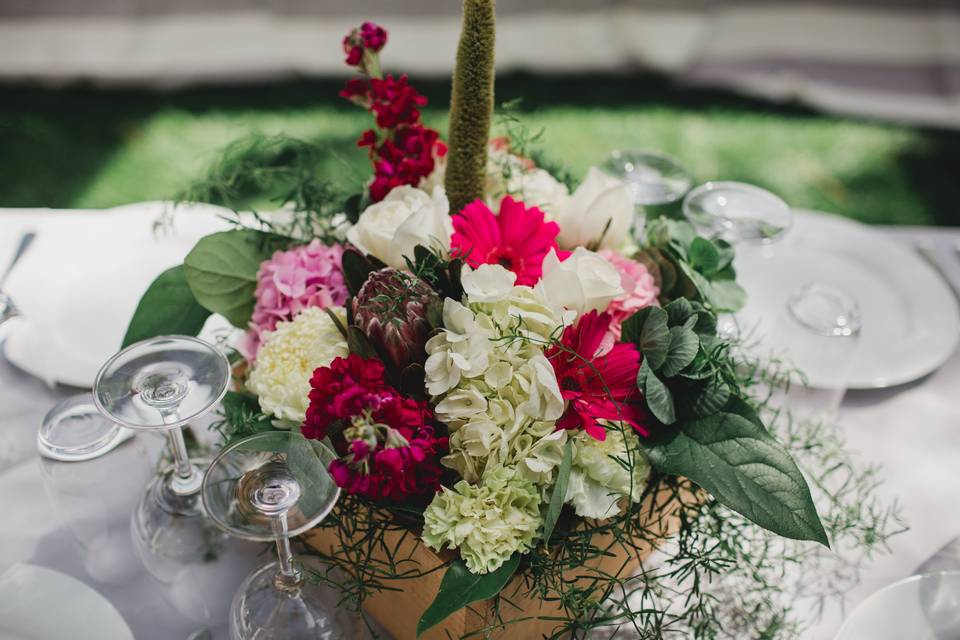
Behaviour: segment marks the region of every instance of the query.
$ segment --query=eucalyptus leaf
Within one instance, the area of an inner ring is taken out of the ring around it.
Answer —
[[[669,437],[647,444],[647,454],[653,466],[664,474],[685,476],[714,496],[718,501],[762,527],[787,538],[816,541],[829,546],[827,535],[821,523],[805,480],[791,457],[775,439],[758,423],[733,413],[719,413],[712,416],[686,423]]]
[[[178,265],[163,272],[152,282],[140,300],[128,327],[121,346],[124,348],[136,342],[161,335],[175,334],[195,336],[200,332],[211,312],[197,302],[187,282],[183,265]]]
[[[542,538],[545,543],[549,543],[550,537],[559,518],[566,496],[572,463],[572,440],[568,439],[565,444],[564,450],[548,508],[545,515]]]
[[[695,309],[693,303],[689,300],[685,298],[678,298],[666,304],[663,308],[667,314],[668,320],[668,325],[672,327],[683,324],[695,315]]]
[[[698,353],[700,342],[698,336],[690,329],[683,326],[674,326],[669,329],[669,344],[666,357],[658,371],[661,376],[668,378],[675,376],[692,362]]]
[[[236,327],[246,327],[251,317],[255,301],[254,296],[257,279],[257,273],[262,262],[270,257],[272,247],[266,234],[255,230],[243,229],[215,233],[200,239],[184,260],[185,277],[197,302],[210,311],[221,314]]]
[[[622,326],[622,341],[635,343],[640,351],[653,369],[659,369],[666,357],[669,346],[669,332],[667,324],[668,314],[660,307],[650,306],[639,310],[627,319]]]
[[[474,602],[494,597],[503,589],[517,570],[520,560],[520,555],[515,553],[500,567],[494,571],[481,575],[471,573],[460,559],[455,560],[446,571],[434,600],[424,612],[417,625],[416,636],[419,637],[428,630],[441,622],[450,615]]]
[[[720,263],[720,254],[713,242],[703,237],[695,237],[690,245],[688,252],[689,259],[691,266],[705,275],[709,276],[715,273],[719,269]]]
[[[741,309],[746,302],[746,293],[742,287],[734,280],[716,280],[710,283],[709,292],[709,299],[714,309],[718,312],[728,312],[732,313]]]
[[[648,362],[644,359],[638,373],[638,387],[643,395],[649,409],[658,420],[664,424],[673,424],[676,420],[676,410],[672,394],[668,387],[664,384],[650,368]]]

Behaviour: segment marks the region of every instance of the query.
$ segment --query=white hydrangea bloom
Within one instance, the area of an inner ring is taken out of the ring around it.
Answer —
[[[620,513],[620,502],[629,495],[635,501],[640,498],[648,480],[651,468],[647,459],[640,448],[638,437],[628,425],[620,427],[610,425],[607,430],[606,439],[602,441],[596,440],[583,431],[573,436],[573,456],[570,476],[564,501],[573,505],[578,516],[600,519],[614,517]],[[633,469],[632,475],[621,462],[631,461]]]
[[[324,309],[311,307],[303,310],[291,321],[279,322],[274,331],[265,332],[255,363],[247,381],[247,387],[258,396],[260,405],[264,412],[283,420],[302,422],[309,403],[310,379],[316,368],[328,365],[337,357],[346,357],[349,353],[346,341],[333,321]],[[346,322],[345,310],[341,307],[329,308],[345,326]]]

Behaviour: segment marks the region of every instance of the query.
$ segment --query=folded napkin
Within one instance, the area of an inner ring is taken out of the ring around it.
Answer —
[[[5,353],[13,364],[47,381],[89,387],[103,362],[118,349],[141,295],[160,272],[180,263],[200,237],[229,227],[221,217],[227,210],[210,205],[174,205],[164,202],[148,202],[102,211],[0,210],[0,262],[7,260],[21,234],[32,229],[38,236],[11,274],[5,289],[24,316],[7,323]],[[173,221],[168,228],[158,229],[157,222],[165,216]]]

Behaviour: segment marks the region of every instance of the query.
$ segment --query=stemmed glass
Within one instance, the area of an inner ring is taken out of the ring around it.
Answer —
[[[131,527],[135,545],[149,571],[162,580],[173,579],[184,565],[199,561],[211,553],[221,535],[205,515],[200,494],[203,475],[200,466],[189,458],[182,427],[213,409],[226,393],[230,378],[230,364],[222,352],[204,341],[189,336],[163,336],[136,343],[119,352],[104,364],[95,379],[93,396],[96,406],[104,416],[124,427],[135,430],[165,432],[173,458],[173,465],[159,470],[132,514]]]
[[[771,192],[753,185],[732,181],[706,182],[690,191],[683,200],[683,214],[700,234],[709,237],[718,237],[736,245],[765,246],[782,237],[792,224],[791,208],[780,198]]]
[[[299,563],[294,560],[289,537],[298,535],[317,525],[335,506],[341,492],[326,469],[335,455],[320,442],[303,438],[299,433],[265,432],[244,438],[225,447],[212,462],[203,480],[203,501],[210,516],[224,531],[243,539],[276,543],[278,558],[251,573],[242,583],[231,605],[230,626],[232,640],[305,639],[323,640],[357,637],[361,630],[355,619],[336,606],[337,594],[328,586],[307,580]]]
[[[692,185],[692,176],[676,158],[658,152],[633,149],[635,150],[614,150],[600,166],[600,170],[607,174],[623,181],[631,194],[635,205],[635,218],[634,233],[637,240],[642,240],[643,230],[648,213],[671,215],[671,207],[680,201]]]

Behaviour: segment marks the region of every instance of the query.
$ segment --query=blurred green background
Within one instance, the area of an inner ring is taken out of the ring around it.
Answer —
[[[668,152],[684,161],[698,180],[728,179],[752,182],[775,191],[795,206],[835,212],[864,221],[885,224],[960,224],[960,133],[825,115],[802,107],[769,103],[720,92],[678,87],[660,78],[643,76],[555,77],[512,75],[497,79],[497,103],[523,97],[519,115],[533,129],[545,128],[543,153],[578,176],[613,148],[644,147]],[[0,93],[0,206],[104,208],[132,202],[173,197],[205,174],[225,145],[250,133],[285,134],[323,145],[329,154],[318,169],[334,178],[346,170],[356,177],[367,173],[365,153],[354,146],[357,136],[372,123],[369,114],[337,97],[340,80],[296,81],[277,84],[199,88],[163,92],[123,89],[4,87]],[[414,85],[431,99],[424,119],[444,131],[449,84],[414,79]]]

